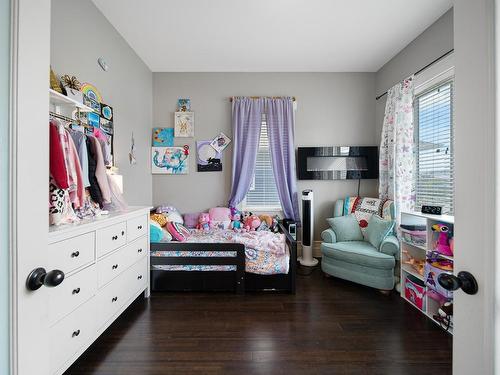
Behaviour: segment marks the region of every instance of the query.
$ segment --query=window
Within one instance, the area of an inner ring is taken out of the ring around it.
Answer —
[[[437,205],[443,207],[443,213],[453,214],[454,210],[454,160],[453,137],[453,80],[447,80],[417,95],[415,99],[415,112],[416,168],[416,205],[418,209],[423,205]]]
[[[262,116],[261,128],[261,132],[254,176],[253,181],[243,203],[243,209],[248,210],[262,211],[277,210],[281,210],[281,206],[275,181],[271,161],[271,156],[267,133],[267,126],[264,113]]]

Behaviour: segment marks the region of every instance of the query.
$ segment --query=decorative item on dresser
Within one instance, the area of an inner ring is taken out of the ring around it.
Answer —
[[[59,286],[48,289],[49,307],[49,345],[51,374],[62,374],[142,292],[147,299],[149,292],[149,207],[132,207],[125,213],[114,213],[74,225],[52,226],[49,231],[49,254],[48,265],[50,270],[59,270],[64,278]]]

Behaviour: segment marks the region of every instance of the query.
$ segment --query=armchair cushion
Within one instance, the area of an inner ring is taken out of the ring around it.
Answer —
[[[379,251],[385,254],[393,256],[398,260],[400,259],[399,243],[398,239],[393,235],[388,235],[382,242],[380,246]]]
[[[353,241],[363,241],[363,235],[360,228],[358,223],[354,215],[346,215],[348,216],[343,216],[331,218],[327,219],[327,221],[334,232],[335,232],[336,238],[338,242]]]
[[[394,222],[392,221],[382,219],[379,215],[372,215],[369,220],[368,225],[365,232],[366,239],[371,245],[377,249],[379,249],[382,242],[391,232],[394,226]]]
[[[322,255],[333,260],[341,261],[352,264],[379,269],[393,269],[395,266],[395,260],[393,256],[380,252],[369,243],[364,241],[350,241],[346,242],[339,242],[331,244],[325,242],[321,246]]]
[[[325,230],[321,233],[321,237],[325,243],[334,243],[337,241],[336,238],[335,232],[330,228]]]

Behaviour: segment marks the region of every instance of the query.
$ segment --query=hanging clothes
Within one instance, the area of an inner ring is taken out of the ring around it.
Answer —
[[[101,191],[96,176],[97,162],[97,158],[93,143],[90,136],[86,136],[86,141],[88,160],[88,177],[90,185],[89,189],[92,200],[98,204],[102,209],[104,203]]]
[[[107,178],[106,169],[102,152],[101,146],[97,138],[89,135],[88,138],[90,140],[94,150],[94,154],[96,157],[96,163],[95,176],[97,180],[102,196],[103,203],[111,203],[111,194],[109,184]]]
[[[56,120],[51,120],[49,124],[49,153],[50,161],[49,165],[50,169],[50,173],[53,178],[53,182],[58,188],[63,189],[68,189],[69,187],[68,173],[66,165],[65,155],[64,150],[59,132],[60,129],[59,124]]]
[[[85,188],[90,187],[90,182],[88,176],[89,173],[88,168],[88,155],[87,151],[86,138],[85,134],[81,131],[70,129],[69,132],[75,144],[83,174],[83,183]]]
[[[70,131],[65,130],[67,135],[68,145],[68,155],[69,161],[73,167],[71,170],[74,174],[70,177],[73,183],[73,188],[70,192],[70,197],[75,209],[76,208],[81,208],[83,205],[85,194],[85,189],[83,181],[83,174],[75,144],[69,132]]]

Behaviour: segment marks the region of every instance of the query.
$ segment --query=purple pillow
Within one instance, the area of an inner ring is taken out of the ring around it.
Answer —
[[[187,213],[183,215],[184,221],[184,226],[190,229],[194,229],[198,225],[198,221],[200,213],[199,212],[197,213]]]

